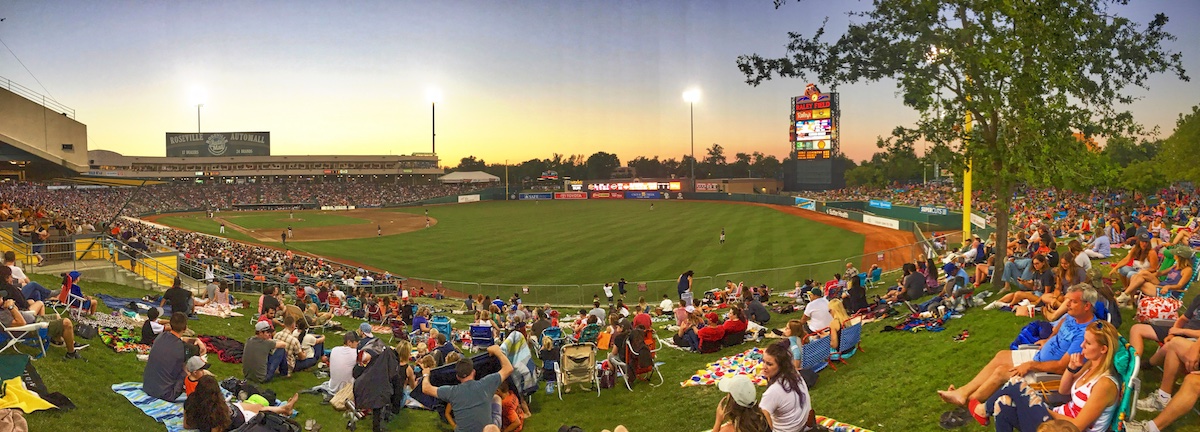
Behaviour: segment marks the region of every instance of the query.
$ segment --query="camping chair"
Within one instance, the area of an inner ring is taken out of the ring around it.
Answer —
[[[599,398],[600,394],[600,387],[595,365],[595,360],[597,349],[594,343],[575,343],[564,345],[560,351],[560,361],[554,365],[559,399],[562,400],[563,387],[573,384],[586,384],[594,387]]]
[[[448,317],[438,315],[440,316],[433,316],[430,320],[431,329],[436,329],[441,334],[446,335],[449,340],[453,333],[452,325]]]
[[[318,305],[318,311],[329,311],[329,304],[325,302],[321,302],[319,298],[316,294],[309,294],[307,297],[311,303]]]
[[[870,271],[869,278],[866,282],[869,282],[865,285],[869,288],[875,288],[878,283],[880,282],[882,274],[882,268],[876,267]]]
[[[844,324],[839,335],[838,357],[837,360],[844,364],[847,364],[846,359],[851,357],[861,349],[860,344],[862,333],[862,323],[858,322],[848,326]]]
[[[818,372],[831,364],[830,360],[831,348],[831,340],[827,335],[813,340],[803,345],[803,357],[800,368]]]
[[[742,330],[744,331],[728,334],[724,336],[721,342],[722,346],[727,347],[735,346],[740,345],[745,342],[746,331]]]
[[[579,339],[575,342],[580,343],[596,343],[602,327],[597,323],[592,323],[584,327],[581,331]]]
[[[387,322],[390,327],[392,331],[388,342],[394,342],[397,337],[403,337],[407,336],[406,324],[402,320],[398,319],[394,319],[388,318]]]
[[[633,371],[631,366],[637,362],[636,355],[631,355],[632,348],[630,344],[630,332],[624,332],[613,337],[612,348],[607,356],[606,360],[615,366],[616,377],[622,381],[630,392],[632,389],[632,381],[636,380],[636,372]]]
[[[542,335],[544,337],[549,337],[552,341],[554,350],[560,349],[567,340],[567,337],[563,333],[560,326],[552,326],[543,330]]]
[[[494,331],[492,326],[474,325],[470,325],[469,332],[472,350],[482,350],[492,345],[495,345]]]
[[[81,296],[71,293],[70,286],[64,286],[61,290],[59,295],[56,301],[46,303],[46,306],[51,308],[59,317],[70,312],[71,318],[77,318],[86,303],[87,299]]]
[[[35,359],[43,358],[46,354],[46,349],[45,347],[49,340],[48,333],[48,322],[36,322],[20,326],[4,326],[0,324],[6,336],[9,338],[6,344],[0,351],[1,353],[11,348],[18,354],[20,354],[17,344],[26,343],[26,338],[35,338],[41,350],[41,355],[30,358]]]

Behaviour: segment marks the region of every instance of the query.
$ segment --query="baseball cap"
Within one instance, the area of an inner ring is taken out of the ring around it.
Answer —
[[[269,331],[273,329],[273,325],[266,321],[258,321],[255,325],[256,332]]]
[[[364,335],[368,337],[373,337],[371,324],[365,322],[361,324],[360,323],[359,330]]]
[[[1151,239],[1149,232],[1139,232],[1137,236],[1138,240],[1145,242],[1149,242]]]
[[[943,271],[948,273],[957,271],[957,266],[952,262],[948,263],[943,266]]]
[[[684,308],[687,313],[691,313],[695,311],[695,307],[692,305],[688,305]]]
[[[714,312],[710,312],[705,315],[706,319],[714,322],[719,321],[719,316]]]
[[[718,388],[722,391],[730,394],[738,405],[745,407],[751,407],[756,400],[756,392],[754,385],[746,375],[736,375],[722,379],[718,384]]]
[[[192,373],[201,370],[207,369],[211,366],[201,357],[197,356],[191,356],[187,361],[185,366],[188,373]]]

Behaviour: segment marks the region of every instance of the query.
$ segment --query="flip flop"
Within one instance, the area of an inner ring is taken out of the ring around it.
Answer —
[[[972,399],[968,402],[967,412],[982,426],[988,426],[990,418],[976,415],[975,409],[980,403],[979,401]]]
[[[939,425],[944,429],[954,429],[959,428],[965,425],[968,414],[965,409],[960,407],[943,413],[940,418]]]

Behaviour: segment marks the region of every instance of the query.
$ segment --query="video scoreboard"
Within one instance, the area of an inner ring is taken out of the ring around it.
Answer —
[[[835,159],[839,152],[839,128],[840,118],[839,95],[835,93],[823,93],[813,84],[808,84],[803,95],[791,98],[789,121],[789,152],[794,160],[794,168],[785,175],[788,190],[807,190],[835,188],[840,182],[836,175]]]

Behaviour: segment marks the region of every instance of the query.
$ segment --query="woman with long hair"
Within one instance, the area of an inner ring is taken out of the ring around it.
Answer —
[[[762,397],[760,405],[773,431],[778,432],[797,432],[806,430],[807,426],[815,423],[815,413],[813,412],[808,388],[793,365],[792,355],[786,341],[769,345],[763,358],[764,373],[768,379],[769,385]]]
[[[839,354],[839,346],[840,332],[850,319],[849,315],[841,300],[836,299],[829,302],[829,309],[833,319],[830,324],[829,328],[830,332],[831,354],[835,356]]]
[[[196,429],[202,431],[222,432],[240,426],[246,419],[239,417],[237,425],[233,424],[233,413],[229,405],[225,401],[215,378],[206,374],[198,380],[194,391],[189,395],[184,403],[184,410],[183,427],[190,429]],[[236,415],[241,417],[240,410]]]
[[[737,375],[723,379],[718,385],[720,390],[728,393],[718,404],[716,411],[716,419],[712,432],[766,432],[771,430],[766,415],[756,401],[756,391],[753,383],[745,375]]]
[[[1058,390],[1061,394],[1071,396],[1071,401],[1051,409],[1033,388],[1026,385],[1020,377],[1016,377],[983,403],[972,401],[969,409],[979,423],[986,425],[989,416],[994,416],[996,431],[1034,431],[1041,424],[1050,420],[1068,420],[1083,432],[1098,432],[1107,431],[1114,417],[1119,396],[1118,376],[1114,368],[1114,354],[1120,347],[1117,329],[1105,321],[1098,320],[1087,326],[1081,352],[1072,354]]]
[[[1175,263],[1165,270],[1156,271],[1152,268],[1139,272],[1131,277],[1129,284],[1122,294],[1123,299],[1135,293],[1139,293],[1146,296],[1160,296],[1173,291],[1179,291],[1186,287],[1193,274],[1193,259],[1194,253],[1190,247],[1174,247],[1172,251],[1176,259]]]

